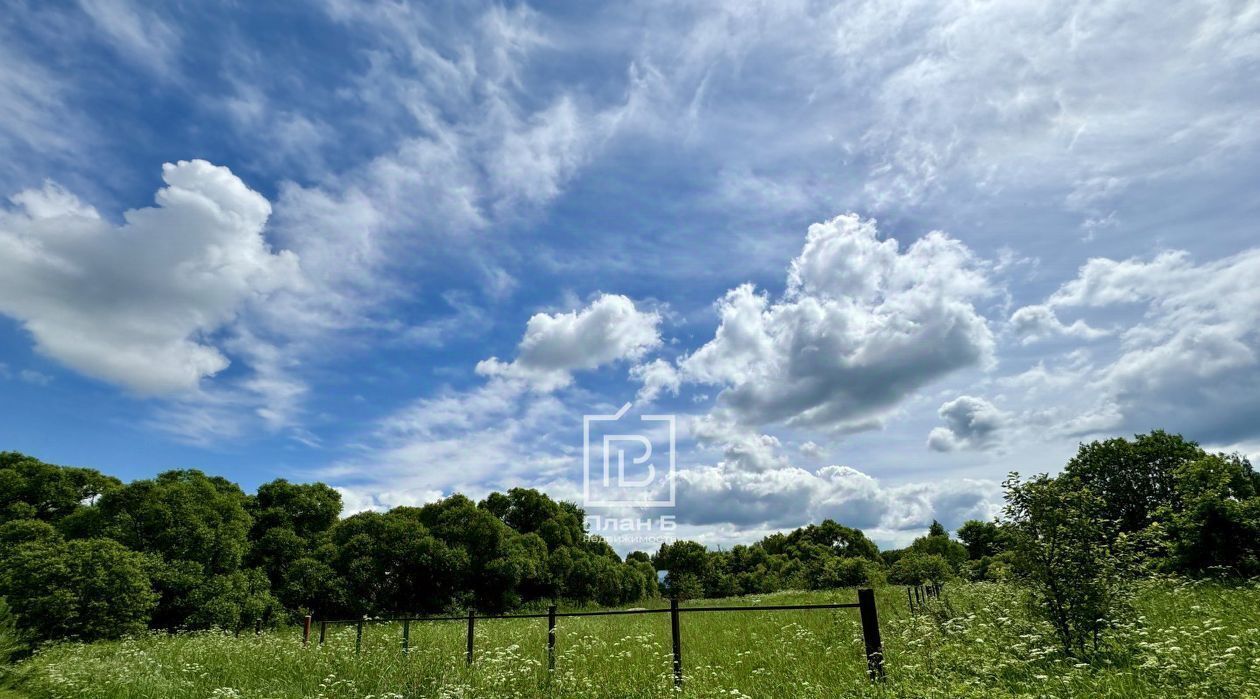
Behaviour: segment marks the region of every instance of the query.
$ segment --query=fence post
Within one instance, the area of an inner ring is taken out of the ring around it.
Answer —
[[[858,589],[858,602],[866,654],[868,663],[868,676],[873,680],[884,679],[883,651],[877,615],[874,590],[868,588]]]
[[[467,644],[466,659],[468,664],[473,663],[474,657],[474,629],[475,617],[474,610],[470,608],[468,612],[467,629]]]
[[[915,607],[913,595],[909,586],[907,586],[906,589],[909,607],[910,612],[914,614]]]
[[[361,619],[357,622],[356,633],[356,643],[355,650],[356,654],[360,652],[362,640],[364,624],[363,620]]]
[[[403,632],[402,647],[404,654],[409,654],[409,631],[410,619],[403,619]]]
[[[673,666],[674,682],[675,686],[681,688],[683,684],[682,657],[678,599],[675,597],[671,599],[671,621],[673,656]]]
[[[309,645],[309,641],[312,623],[312,616],[308,614],[304,617],[303,634],[303,647]]]
[[[320,623],[319,643],[322,647],[325,641],[327,622],[322,620]]]
[[[556,636],[555,632],[556,620],[556,605],[551,605],[548,610],[548,638],[547,642],[548,652],[548,667],[549,671],[554,671],[555,667],[555,644]]]

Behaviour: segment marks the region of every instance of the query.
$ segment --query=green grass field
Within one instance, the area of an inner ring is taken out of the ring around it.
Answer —
[[[880,589],[878,601],[887,660],[888,680],[875,686],[867,680],[857,610],[706,613],[682,615],[685,696],[700,697],[1224,697],[1260,697],[1260,584],[1229,586],[1151,580],[1139,586],[1137,619],[1114,632],[1111,651],[1091,664],[1079,663],[1059,653],[1046,627],[1029,619],[1017,588],[994,584],[951,585],[936,612],[911,617],[902,588]],[[488,620],[477,622],[477,660],[470,668],[463,659],[465,626],[460,622],[412,624],[412,652],[406,657],[400,652],[401,628],[390,624],[368,625],[361,654],[354,654],[354,627],[335,628],[324,647],[302,647],[296,630],[238,637],[211,633],[161,635],[86,645],[66,644],[46,649],[16,667],[17,690],[32,698],[165,699],[179,697],[321,698],[452,697],[657,697],[673,695],[668,614],[559,619],[557,671],[546,671],[546,620]],[[782,593],[703,603],[707,604],[853,602],[852,589],[819,593]]]

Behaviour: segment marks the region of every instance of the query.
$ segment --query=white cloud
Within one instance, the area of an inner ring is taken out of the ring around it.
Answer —
[[[523,380],[542,391],[549,391],[569,385],[574,371],[589,370],[620,360],[637,360],[661,344],[658,328],[661,319],[658,313],[638,310],[633,301],[622,295],[603,294],[582,310],[556,314],[538,313],[529,319],[524,336],[519,345],[516,359],[508,364],[492,357],[476,364],[478,374]]]
[[[952,528],[968,518],[988,519],[996,512],[1000,500],[998,484],[989,481],[966,479],[942,479],[932,483],[885,486],[877,479],[851,466],[831,465],[812,471],[791,464],[775,437],[746,432],[735,426],[701,422],[702,437],[723,439],[723,458],[715,464],[681,469],[678,474],[677,513],[679,524],[712,526],[729,524],[740,530],[792,527],[828,518],[869,531],[879,531],[884,538],[905,538],[898,532],[919,532],[937,518]]]
[[[1260,355],[1260,294],[1253,280],[1260,278],[1260,249],[1251,249],[1210,262],[1197,264],[1185,251],[1167,251],[1147,260],[1093,258],[1035,309],[1067,310],[1106,317],[1116,328],[1109,342],[1095,342],[1064,355],[1064,361],[1048,364],[1043,360],[1027,371],[998,381],[1000,387],[1015,389],[1025,407],[1019,421],[1050,429],[1052,433],[1078,436],[1166,428],[1206,442],[1232,443],[1256,436],[1260,405]]]
[[[0,213],[0,311],[20,321],[42,353],[86,375],[112,382],[144,395],[194,390],[202,379],[224,370],[230,361],[214,343],[212,333],[230,324],[245,306],[277,290],[301,283],[297,258],[289,251],[273,252],[261,233],[271,210],[268,202],[225,168],[195,159],[162,166],[166,187],[157,192],[157,207],[127,211],[120,227],[103,220],[96,211],[51,182],[41,190],[27,190],[11,197],[16,207]]]
[[[848,431],[877,427],[881,417],[912,392],[952,371],[989,362],[995,342],[986,322],[973,304],[991,293],[983,267],[964,244],[940,232],[931,232],[902,251],[896,239],[880,239],[874,222],[849,213],[810,227],[805,247],[791,265],[786,294],[776,302],[747,284],[728,292],[718,305],[721,321],[713,339],[678,363],[687,380],[723,386],[718,403],[748,425],[782,422]]]
[[[1086,339],[1093,339],[1105,336],[1108,332],[1091,327],[1082,320],[1078,319],[1069,324],[1064,324],[1057,316],[1053,308],[1043,304],[1024,306],[1011,314],[1010,323],[1011,330],[1027,344],[1043,339],[1064,336]]]
[[[1006,426],[1009,416],[985,399],[973,396],[963,395],[941,405],[938,415],[945,421],[946,426],[934,428],[928,436],[928,447],[936,451],[952,451],[962,449],[982,449],[994,446],[1001,430]]]
[[[132,4],[127,0],[79,0],[79,5],[92,19],[96,25],[120,51],[139,65],[157,74],[166,74],[176,70],[175,61],[179,55],[181,40],[179,32],[150,9]]]
[[[681,377],[673,364],[666,360],[658,358],[650,362],[632,367],[630,374],[632,379],[639,381],[642,385],[637,394],[638,400],[649,402],[653,401],[663,392],[668,392],[673,395],[678,395],[681,384]]]

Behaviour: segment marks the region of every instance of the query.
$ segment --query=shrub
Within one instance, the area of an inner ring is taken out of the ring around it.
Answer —
[[[1007,504],[1005,508],[1015,576],[1029,588],[1034,611],[1053,626],[1064,651],[1071,656],[1082,657],[1098,650],[1104,633],[1127,610],[1128,554],[1126,537],[1116,535],[1114,521],[1106,519],[1107,503],[1074,480],[1055,480],[1043,474],[1021,483],[1014,473],[1005,483]]]
[[[952,577],[952,568],[949,562],[939,554],[925,554],[912,551],[901,557],[897,561],[891,568],[888,575],[889,581],[895,584],[912,585],[919,585],[931,583],[940,583]]]

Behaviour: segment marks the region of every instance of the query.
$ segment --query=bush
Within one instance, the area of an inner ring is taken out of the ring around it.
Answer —
[[[1116,534],[1114,521],[1106,519],[1107,503],[1074,480],[1058,480],[1042,475],[1021,483],[1015,473],[1005,483],[1007,504],[1005,509],[1015,577],[1030,589],[1033,612],[1052,624],[1065,653],[1075,657],[1084,657],[1098,650],[1104,633],[1127,610],[1129,561],[1126,537]]]
[[[115,638],[144,630],[156,601],[142,556],[109,539],[88,539],[67,542],[39,541],[16,546],[5,558],[5,570],[0,575],[0,588],[18,617],[19,626],[39,640],[72,637],[88,640]]]
[[[11,660],[21,651],[25,649],[25,645],[22,640],[22,636],[18,628],[16,618],[4,598],[0,596],[0,679],[5,673],[3,666]]]
[[[940,583],[952,577],[952,567],[946,559],[938,554],[927,554],[911,552],[899,558],[891,568],[888,575],[889,581],[895,584],[910,585],[921,585],[931,583]]]

